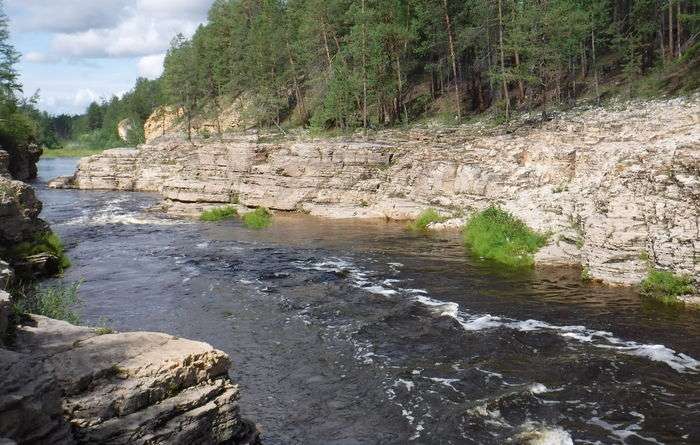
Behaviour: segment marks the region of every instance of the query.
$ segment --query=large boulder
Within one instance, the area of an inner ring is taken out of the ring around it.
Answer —
[[[101,334],[96,330],[34,315],[33,326],[23,326],[18,329],[16,343],[18,350],[39,360],[42,366],[54,370],[57,385],[63,397],[63,415],[72,427],[76,443],[93,444],[255,444],[258,440],[258,432],[252,424],[241,417],[238,404],[239,388],[230,381],[228,374],[230,361],[227,355],[207,344],[183,339],[164,334],[143,332]],[[24,442],[0,429],[0,434]]]

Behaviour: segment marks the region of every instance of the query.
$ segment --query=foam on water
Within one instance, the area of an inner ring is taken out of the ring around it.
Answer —
[[[528,422],[520,427],[524,430],[516,437],[520,442],[530,445],[573,445],[574,443],[572,438],[568,432],[559,427],[551,427],[533,422]]]
[[[333,258],[315,263],[311,266],[298,266],[304,269],[348,274],[354,287],[376,294],[392,297],[402,293],[409,294],[413,300],[427,307],[438,316],[446,316],[455,319],[465,331],[475,332],[492,329],[503,328],[526,332],[544,331],[554,333],[565,339],[621,353],[640,357],[665,364],[678,372],[700,372],[700,361],[686,354],[677,352],[663,345],[645,344],[618,338],[611,332],[591,329],[580,325],[562,326],[555,325],[539,320],[519,320],[487,314],[470,314],[462,310],[458,304],[433,298],[424,289],[407,289],[393,286],[397,281],[385,279],[374,283],[370,278],[373,272],[361,269],[348,260],[337,258]]]

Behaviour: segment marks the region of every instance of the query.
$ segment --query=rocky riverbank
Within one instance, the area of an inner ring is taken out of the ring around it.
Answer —
[[[523,122],[506,127],[489,128],[479,123],[453,128],[419,128],[374,133],[368,138],[318,139],[288,136],[277,140],[258,134],[226,134],[222,140],[198,139],[193,144],[160,129],[156,138],[134,150],[110,150],[82,161],[74,178],[61,178],[52,185],[62,187],[160,192],[164,197],[164,207],[181,210],[183,205],[238,203],[251,207],[262,206],[278,210],[298,211],[331,218],[375,218],[410,219],[429,206],[451,218],[443,227],[459,227],[470,213],[494,203],[502,206],[539,231],[550,233],[550,243],[535,257],[539,263],[584,266],[592,278],[615,284],[637,284],[652,266],[700,278],[700,95],[689,98],[620,104],[609,108],[581,109],[565,113],[545,123]]]
[[[0,260],[0,401],[0,443],[31,444],[35,443],[174,444],[256,444],[259,440],[255,426],[241,417],[238,404],[239,389],[228,377],[230,361],[227,355],[207,344],[173,337],[165,334],[144,332],[114,333],[104,329],[81,327],[35,315],[18,317],[13,311],[13,297],[8,293],[16,279],[14,268],[25,279],[46,274],[51,254]],[[32,165],[11,164],[12,156],[0,149],[0,252],[12,252],[18,244],[30,242],[50,229],[39,217],[42,207],[30,185],[12,178],[11,172],[36,172],[33,156],[19,157]]]

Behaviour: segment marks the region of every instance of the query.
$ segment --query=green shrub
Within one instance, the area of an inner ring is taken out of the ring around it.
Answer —
[[[267,227],[271,224],[272,215],[267,209],[260,207],[255,210],[255,211],[244,214],[242,218],[244,223],[248,228],[255,229],[261,229]]]
[[[430,208],[423,211],[418,217],[418,218],[408,225],[409,229],[416,231],[425,231],[431,223],[437,223],[442,222],[447,218],[441,217],[436,210]]]
[[[16,292],[15,297],[17,300],[15,304],[15,310],[21,314],[31,313],[69,322],[77,325],[80,321],[79,315],[74,311],[74,307],[79,303],[78,291],[81,284],[80,281],[69,285],[62,284],[49,287],[25,289],[23,292]]]
[[[642,296],[653,298],[665,303],[674,303],[678,302],[677,297],[684,295],[695,293],[692,277],[688,276],[680,276],[668,271],[664,271],[652,269],[641,283],[640,292]]]
[[[46,232],[36,236],[34,240],[20,243],[5,252],[9,258],[22,259],[34,255],[45,253],[49,253],[59,258],[59,268],[62,271],[70,267],[71,263],[69,259],[65,254],[65,249],[62,242],[58,236],[51,232]]]
[[[547,236],[536,232],[531,229],[523,222],[509,213],[495,206],[491,206],[485,210],[474,215],[465,226],[463,233],[464,240],[474,254],[480,257],[493,260],[511,267],[531,266],[533,262],[533,254],[546,244]]]
[[[231,218],[238,214],[236,208],[230,206],[226,206],[208,210],[204,212],[200,215],[200,221],[213,222]]]

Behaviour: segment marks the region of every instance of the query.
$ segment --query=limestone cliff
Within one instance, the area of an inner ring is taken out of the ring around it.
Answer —
[[[249,102],[243,94],[231,101],[221,97],[220,110],[208,110],[205,117],[196,117],[191,121],[193,135],[212,135],[217,133],[243,130],[252,125],[252,121],[245,116],[245,110]],[[154,111],[144,125],[144,132],[146,143],[166,135],[178,135],[183,138],[186,134],[186,118],[182,110],[177,110],[173,107],[163,106]]]
[[[491,129],[477,123],[449,129],[420,128],[380,132],[368,140],[361,138],[319,140],[306,138],[269,141],[255,134],[226,135],[223,141],[198,140],[193,144],[176,137],[162,137],[134,150],[113,150],[82,160],[75,177],[55,183],[79,188],[152,191],[161,193],[169,203],[230,203],[299,211],[327,217],[411,218],[427,207],[434,207],[462,222],[463,216],[493,203],[500,204],[538,230],[551,233],[550,243],[536,258],[541,262],[586,265],[592,276],[610,283],[629,284],[639,282],[646,272],[649,261],[661,268],[700,277],[700,123],[696,120],[700,109],[700,95],[691,98],[621,104],[614,108],[595,108],[568,112],[548,122]]]

